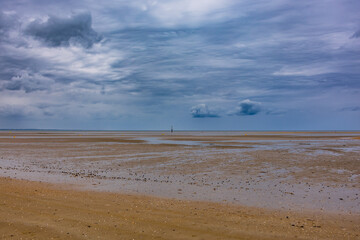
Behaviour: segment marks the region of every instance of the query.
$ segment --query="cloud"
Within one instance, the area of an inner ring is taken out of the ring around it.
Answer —
[[[355,32],[350,38],[360,38],[360,30],[359,30]]]
[[[360,106],[357,106],[353,107],[346,107],[341,109],[341,111],[360,111]]]
[[[266,114],[269,115],[285,115],[286,113],[286,111],[277,109],[276,110],[274,109],[270,109],[266,111]]]
[[[8,30],[10,25],[9,22],[8,16],[2,12],[0,10],[0,33],[2,33],[2,34]]]
[[[234,6],[236,1],[230,0],[225,0],[221,1],[215,0],[199,0],[195,1],[191,0],[161,0],[159,1],[154,1],[142,6],[144,10],[149,12],[151,16],[158,20],[159,23],[169,26],[180,25],[195,25],[206,22],[221,21],[225,19],[229,19],[233,14],[230,14],[231,7]]]
[[[257,115],[254,123],[276,128],[284,123],[270,122],[270,118],[279,119],[294,119],[299,109],[303,109],[302,116],[306,118],[316,112],[333,111],[335,101],[337,110],[348,107],[359,101],[360,81],[359,58],[360,51],[358,38],[349,39],[358,30],[358,0],[340,1],[334,0],[322,1],[298,1],[284,0],[264,1],[170,0],[97,1],[87,0],[71,1],[1,0],[0,25],[0,103],[31,110],[33,114],[24,114],[40,119],[45,115],[54,114],[51,120],[55,127],[64,123],[63,119],[68,119],[69,126],[81,116],[81,126],[100,126],[94,118],[115,119],[108,127],[152,127],[158,122],[173,118],[186,128],[193,128],[192,124],[212,123],[209,129],[217,126],[236,127],[239,119],[235,117],[224,117],[228,110],[232,110],[231,116]],[[191,108],[192,118],[214,117],[209,121],[191,121],[188,108],[199,103],[209,103]],[[242,99],[251,99],[267,104],[263,106],[250,101],[238,104],[240,95]],[[91,9],[91,13],[73,14],[85,9]],[[313,106],[312,102],[325,102],[324,106]],[[255,118],[242,118],[242,122],[251,121]],[[210,106],[221,106],[220,110],[213,110]],[[100,32],[103,37],[101,44],[95,44],[101,40]],[[359,114],[358,110],[347,114]],[[46,109],[37,107],[47,105]]]
[[[26,33],[36,38],[36,39],[44,41],[48,46],[53,47],[76,45],[79,45],[85,48],[91,48],[93,44],[99,42],[102,38],[92,27],[92,19],[90,13],[83,13],[74,15],[69,18],[59,18],[55,16],[51,16],[44,22],[39,21],[41,20],[36,20],[30,23],[25,30]]]
[[[230,114],[233,115],[244,116],[249,115],[254,115],[258,114],[261,110],[261,105],[259,102],[255,102],[248,99],[247,99],[240,102],[239,105],[233,113]]]
[[[0,117],[9,118],[21,118],[25,117],[28,113],[27,111],[26,113],[26,108],[23,107],[25,106],[11,105],[7,104],[5,105],[0,105]]]
[[[11,31],[12,30],[19,28],[20,24],[17,18],[16,14],[15,14],[11,12],[4,12],[0,11],[0,41],[3,41],[8,39],[9,38],[9,34]]]
[[[205,104],[198,104],[200,105],[193,106],[191,109],[191,114],[193,118],[214,118],[220,117],[217,113],[211,110],[209,110],[207,105]]]
[[[336,66],[332,66],[335,64],[333,62],[325,61],[327,62],[312,64],[313,65],[297,66],[286,66],[282,67],[279,71],[274,72],[273,75],[278,76],[313,76],[330,73],[333,73],[337,71]]]
[[[0,90],[4,90],[4,89],[12,91],[24,90],[27,94],[34,91],[38,91],[50,89],[53,84],[54,84],[54,80],[48,78],[41,75],[37,73],[29,73],[26,71],[22,71],[17,75],[12,77],[10,81],[4,81],[0,82]]]

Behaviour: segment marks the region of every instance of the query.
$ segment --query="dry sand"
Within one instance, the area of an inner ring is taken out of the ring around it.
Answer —
[[[312,213],[300,213],[244,207],[205,202],[183,201],[141,196],[83,191],[61,190],[62,187],[40,183],[0,178],[0,238],[5,239],[355,239],[359,238],[359,216]]]
[[[210,132],[183,132],[172,134],[157,132],[36,132],[32,131],[16,132],[2,131],[0,135],[0,202],[0,236],[5,239],[83,238],[106,239],[254,239],[360,239],[360,210],[360,141],[358,132]]]

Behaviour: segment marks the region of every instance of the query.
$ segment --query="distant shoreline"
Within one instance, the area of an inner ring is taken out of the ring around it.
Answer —
[[[285,133],[292,132],[302,132],[306,133],[321,132],[327,133],[328,132],[334,132],[338,133],[345,132],[349,133],[350,132],[360,132],[360,130],[357,129],[353,130],[176,130],[175,128],[174,132],[271,132],[281,132]],[[74,132],[78,131],[85,132],[170,132],[170,130],[169,129],[157,130],[105,130],[99,129],[95,130],[83,129],[0,129],[0,131],[54,131]]]

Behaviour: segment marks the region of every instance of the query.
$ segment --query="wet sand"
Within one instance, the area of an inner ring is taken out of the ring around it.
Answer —
[[[171,135],[163,132],[82,132],[2,131],[0,135],[0,180],[1,189],[0,210],[0,236],[10,237],[15,236],[43,238],[50,236],[81,238],[91,237],[96,239],[98,235],[103,239],[133,239],[161,238],[168,239],[220,239],[277,239],[281,238],[326,239],[358,239],[360,220],[360,141],[358,132],[180,132]],[[73,225],[77,218],[80,223]]]

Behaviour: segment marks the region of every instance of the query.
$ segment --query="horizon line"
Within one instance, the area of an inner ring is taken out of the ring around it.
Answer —
[[[282,130],[264,130],[266,129],[258,130],[245,129],[243,130],[236,129],[230,130],[225,130],[221,129],[213,130],[194,130],[180,129],[178,130],[174,129],[174,132],[188,132],[186,131],[195,132],[205,132],[203,131],[212,132],[220,131],[224,132],[237,131],[235,132],[243,131],[247,132],[251,131],[258,132],[286,132],[290,131],[299,132],[360,132],[360,129],[347,130],[335,129],[337,130],[329,129],[325,130],[309,129],[296,130],[292,129]],[[147,130],[143,129],[144,130],[127,129],[129,130],[117,129],[108,130],[102,129],[56,129],[26,128],[22,129],[22,128],[8,128],[4,129],[0,129],[0,131],[109,131],[107,132],[114,131],[121,131],[130,132],[134,131],[139,132],[143,131],[146,132],[156,132],[169,131],[170,133],[170,129]]]

